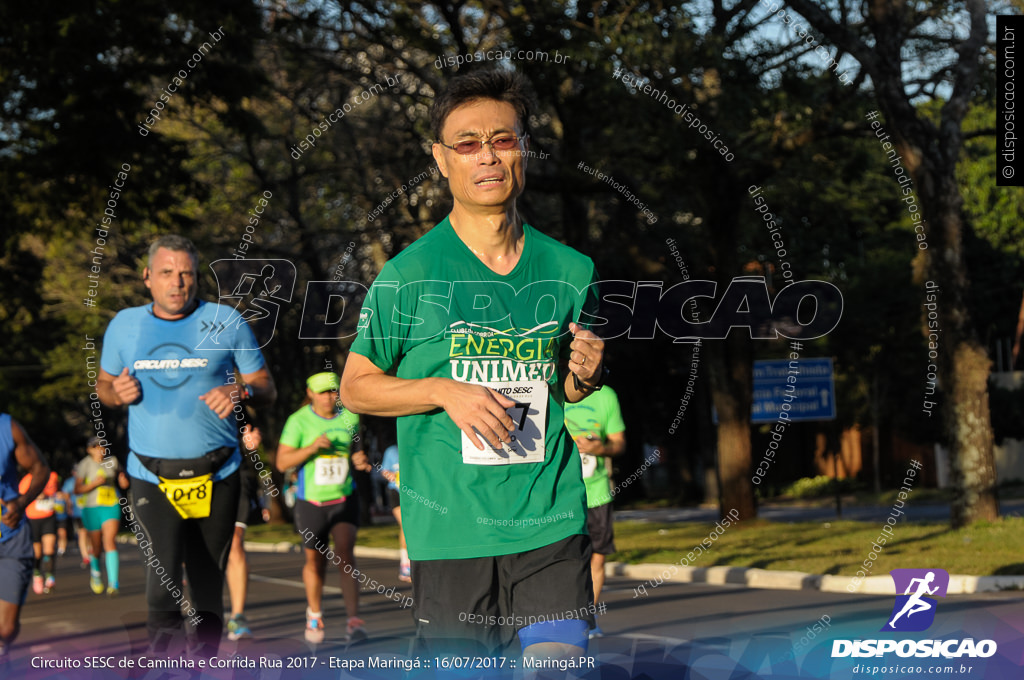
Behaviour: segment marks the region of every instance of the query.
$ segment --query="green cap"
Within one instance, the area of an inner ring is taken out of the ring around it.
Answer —
[[[332,390],[337,390],[339,387],[339,378],[337,374],[333,372],[323,372],[315,374],[308,378],[307,383],[308,388],[316,393],[320,393]]]

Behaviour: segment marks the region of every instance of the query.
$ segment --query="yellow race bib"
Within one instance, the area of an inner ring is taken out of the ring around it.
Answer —
[[[118,504],[118,497],[116,492],[113,487],[106,485],[97,488],[97,493],[96,502],[98,506],[112,506]]]
[[[196,518],[204,518],[210,516],[212,496],[212,473],[201,476],[177,480],[160,477],[162,483],[158,486],[183,519]]]

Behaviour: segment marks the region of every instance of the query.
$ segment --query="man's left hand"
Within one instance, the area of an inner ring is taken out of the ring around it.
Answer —
[[[204,401],[208,407],[221,419],[227,418],[236,403],[240,403],[241,393],[241,388],[237,385],[221,385],[210,390],[205,394],[200,396],[199,399]],[[232,396],[237,400],[232,402]]]
[[[604,341],[594,333],[573,322],[569,324],[569,330],[573,333],[574,338],[570,345],[571,352],[568,366],[570,371],[576,374],[581,383],[592,385],[598,382],[602,369]]]

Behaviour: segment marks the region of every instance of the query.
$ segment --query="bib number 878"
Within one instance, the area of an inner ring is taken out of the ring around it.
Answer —
[[[186,489],[176,488],[173,491],[173,500],[176,502],[184,500],[193,500],[193,494],[195,494],[195,500],[202,500],[206,498],[207,492],[206,485],[199,485],[199,486]]]

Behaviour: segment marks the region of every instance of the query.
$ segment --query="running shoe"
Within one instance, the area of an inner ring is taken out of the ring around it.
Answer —
[[[42,594],[44,589],[44,581],[43,577],[39,571],[34,571],[33,574],[32,585],[33,583],[33,591],[37,594]]]
[[[99,571],[90,571],[90,586],[93,593],[99,595],[103,594],[104,590],[103,582]]]
[[[44,592],[48,593],[54,588],[55,584],[55,578],[52,574],[48,574],[45,578],[44,585]]]
[[[353,616],[348,618],[347,625],[347,639],[349,643],[356,642],[367,639],[367,634],[365,628],[365,623],[361,618]]]
[[[604,633],[599,626],[595,625],[589,632],[589,639],[592,639],[604,637]]]
[[[322,614],[313,617],[308,607],[306,611],[307,617],[306,627],[304,634],[307,641],[314,644],[322,643],[325,637],[325,631],[322,618]]]
[[[400,565],[399,580],[405,582],[411,582],[411,563],[404,563]]]
[[[108,585],[106,591],[107,596],[113,598],[119,596],[119,589],[118,585]]]
[[[228,639],[232,641],[236,641],[243,638],[252,638],[252,633],[247,620],[244,614],[237,614],[229,619],[227,626],[228,630]]]

